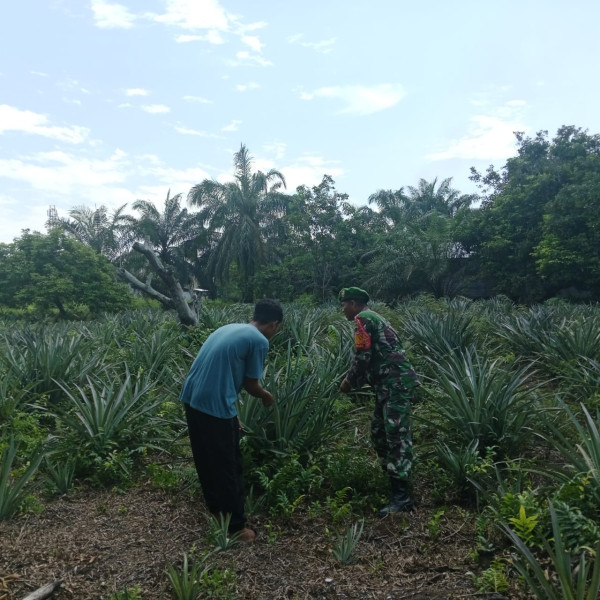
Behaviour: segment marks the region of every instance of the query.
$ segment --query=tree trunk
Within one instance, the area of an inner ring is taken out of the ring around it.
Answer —
[[[181,323],[188,326],[195,326],[197,323],[197,317],[188,304],[181,286],[171,271],[166,267],[156,255],[151,247],[141,243],[135,242],[132,248],[144,255],[148,261],[152,269],[161,279],[166,284],[169,294],[167,296],[152,288],[150,279],[145,283],[142,282],[129,272],[122,268],[117,269],[118,274],[136,289],[159,301],[168,308],[175,310]]]

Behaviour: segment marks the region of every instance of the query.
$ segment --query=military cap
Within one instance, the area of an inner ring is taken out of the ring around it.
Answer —
[[[364,290],[360,288],[356,287],[348,287],[342,289],[339,293],[338,298],[340,302],[348,301],[353,300],[366,304],[370,298],[368,293]]]

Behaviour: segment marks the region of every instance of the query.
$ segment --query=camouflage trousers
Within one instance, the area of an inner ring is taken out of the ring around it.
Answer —
[[[375,406],[371,424],[371,439],[378,456],[382,469],[389,474],[390,479],[404,482],[408,481],[413,461],[413,455],[412,434],[410,422],[410,407],[412,399],[412,393],[395,381],[380,385],[375,388]]]

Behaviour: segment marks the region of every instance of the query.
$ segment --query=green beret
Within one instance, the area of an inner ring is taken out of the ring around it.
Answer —
[[[367,304],[370,298],[368,293],[364,290],[360,288],[356,287],[350,287],[344,288],[339,292],[338,298],[340,302],[348,301],[353,300],[363,303]]]

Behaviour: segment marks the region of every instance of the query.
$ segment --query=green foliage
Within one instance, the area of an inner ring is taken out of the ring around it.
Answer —
[[[66,495],[71,491],[74,484],[75,476],[76,460],[73,458],[58,458],[58,460],[51,459],[50,456],[46,456],[44,467],[47,477],[47,486],[50,492],[62,495]]]
[[[526,367],[513,371],[504,368],[497,362],[481,357],[475,348],[468,348],[460,354],[448,356],[444,363],[436,364],[436,386],[440,391],[432,408],[433,413],[438,416],[437,426],[441,428],[452,445],[467,448],[476,439],[480,453],[484,448],[494,447],[499,456],[511,456],[524,447],[530,436],[532,426],[542,409],[537,403],[531,387],[525,388],[533,373]]]
[[[512,528],[529,547],[537,546],[541,548],[546,531],[546,519],[538,497],[530,490],[519,493],[508,492],[499,498],[497,507],[492,508],[499,522],[512,524]]]
[[[475,466],[479,466],[483,463],[488,461],[486,457],[482,457],[479,451],[479,444],[478,440],[473,440],[465,447],[452,448],[447,444],[442,442],[436,441],[434,446],[436,458],[446,474],[448,481],[446,481],[446,495],[449,491],[459,499],[466,499],[472,496],[475,491],[471,483],[470,478],[475,471]]]
[[[256,475],[266,497],[266,502],[272,514],[286,517],[290,517],[307,495],[310,495],[312,491],[319,488],[323,482],[323,477],[317,465],[306,467],[301,464],[297,456],[292,455],[283,462],[272,476],[267,473],[273,468],[269,466],[265,466],[256,470]]]
[[[151,483],[156,487],[165,491],[175,491],[179,489],[181,480],[181,474],[179,470],[175,468],[170,464],[164,465],[154,463],[150,463],[146,468],[150,476]]]
[[[594,419],[584,404],[580,404],[583,415],[583,423],[579,419],[565,403],[558,399],[558,405],[561,415],[565,414],[574,431],[573,435],[566,433],[563,427],[556,424],[550,424],[551,433],[546,438],[548,443],[561,453],[567,463],[579,474],[588,474],[585,482],[596,505],[600,505],[600,410]]]
[[[252,449],[255,456],[295,452],[306,455],[334,437],[344,424],[331,419],[339,382],[331,374],[343,372],[343,367],[338,354],[315,344],[307,357],[300,349],[294,350],[289,346],[282,358],[275,356],[268,359],[264,377],[264,388],[275,391],[275,402],[271,408],[265,410],[256,399],[245,399],[239,403],[238,412],[240,420],[247,432],[243,443]]]
[[[19,377],[12,371],[9,371],[0,378],[0,432],[2,431],[3,425],[15,417],[18,411],[25,403],[27,399],[29,390],[26,386],[21,386]],[[5,354],[0,349],[0,357]]]
[[[265,250],[263,227],[281,211],[285,209],[284,197],[278,191],[281,185],[285,186],[285,180],[282,174],[273,169],[266,173],[259,171],[252,173],[252,158],[247,148],[242,144],[239,150],[234,156],[235,182],[223,184],[207,179],[193,187],[188,194],[188,202],[201,208],[198,216],[201,222],[208,224],[210,234],[215,243],[208,265],[210,273],[216,276],[220,282],[226,283],[229,278],[231,265],[235,264],[240,277],[242,290],[242,302],[250,302],[254,299],[253,278],[264,260]]]
[[[531,544],[534,537],[534,531],[538,525],[538,515],[527,515],[524,504],[520,504],[519,511],[519,517],[510,517],[509,521],[516,534],[527,544]]]
[[[426,356],[434,363],[445,360],[450,356],[474,345],[476,332],[472,316],[469,311],[469,303],[461,299],[454,299],[443,312],[437,313],[428,311],[418,312],[410,316],[403,322],[403,329],[414,346],[414,354]]]
[[[162,403],[161,398],[151,396],[154,383],[145,378],[132,378],[128,374],[120,385],[107,373],[103,378],[88,378],[87,387],[75,386],[76,392],[62,386],[68,402],[51,413],[64,429],[64,439],[60,442],[65,451],[77,447],[78,463],[81,470],[93,473],[97,471],[110,481],[112,475],[117,479],[130,475],[134,453],[140,454],[150,448],[160,449],[168,433],[156,426],[156,414]]]
[[[506,574],[506,565],[502,559],[497,559],[492,562],[490,567],[482,572],[480,576],[474,575],[472,576],[474,585],[483,593],[498,592],[502,592],[508,589],[508,582]]]
[[[441,508],[436,511],[430,519],[427,524],[429,535],[432,541],[437,541],[441,533],[441,524],[442,518],[446,512],[446,508]]]
[[[202,597],[217,600],[235,600],[237,597],[237,577],[235,572],[229,569],[221,569],[213,568],[208,570],[203,574],[202,581]]]
[[[375,455],[367,441],[361,441],[357,436],[341,439],[321,460],[324,464],[323,469],[324,477],[333,490],[342,490],[349,487],[353,492],[352,504],[362,501],[367,502],[371,499],[374,500],[373,495],[376,491],[381,489],[388,483],[387,477],[380,468]]]
[[[348,565],[356,562],[356,547],[362,536],[364,525],[364,518],[360,523],[356,523],[348,527],[344,535],[338,536],[333,547],[333,555],[342,565]]]
[[[544,540],[543,546],[552,567],[552,573],[549,575],[545,566],[531,551],[524,542],[512,529],[505,527],[505,532],[514,544],[520,555],[513,557],[514,564],[527,583],[530,592],[539,600],[596,600],[600,592],[600,542],[594,550],[586,549],[579,554],[579,561],[574,561],[572,556],[564,544],[564,533],[561,529],[557,515],[551,502],[549,506],[552,526],[553,543]]]
[[[229,531],[229,527],[231,519],[231,514],[220,514],[217,516],[209,516],[209,541],[214,547],[214,551],[225,551],[235,546],[239,541],[240,533],[238,532],[231,534]]]
[[[197,600],[202,590],[202,580],[207,568],[201,563],[194,564],[190,565],[187,554],[184,554],[181,570],[179,570],[173,565],[167,565],[167,574],[175,600]]]
[[[84,327],[77,332],[70,328],[41,327],[27,328],[4,333],[2,341],[4,349],[0,356],[0,360],[7,371],[7,377],[12,379],[29,392],[41,395],[46,393],[50,402],[55,402],[61,397],[59,381],[67,385],[83,381],[87,375],[95,371],[104,360],[106,349],[95,347],[94,341]]]
[[[19,447],[15,442],[13,438],[11,438],[7,447],[3,450],[0,461],[0,520],[5,520],[10,518],[21,506],[28,496],[29,491],[28,486],[32,482],[38,468],[43,458],[43,452],[40,447],[34,454],[30,456],[23,471],[19,473],[13,472],[15,465],[15,459],[19,452]]]
[[[61,318],[82,316],[78,307],[85,307],[84,312],[95,315],[128,307],[133,299],[127,286],[116,281],[113,267],[106,258],[85,245],[71,238],[59,229],[53,229],[49,234],[25,233],[11,244],[0,246],[0,305],[15,307],[33,304],[40,316],[56,313]]]
[[[587,516],[579,509],[557,499],[554,503],[556,515],[560,528],[563,533],[563,542],[566,550],[572,553],[580,553],[590,548],[594,547],[600,543],[600,526],[596,520]]]
[[[104,600],[143,600],[140,587],[137,585],[131,588],[126,588],[120,591],[118,591],[108,596],[104,597]]]
[[[349,502],[352,492],[351,487],[345,487],[336,491],[333,497],[329,496],[327,499],[327,507],[334,524],[345,520],[351,516],[353,512],[351,503]]]

